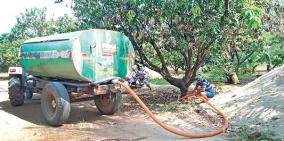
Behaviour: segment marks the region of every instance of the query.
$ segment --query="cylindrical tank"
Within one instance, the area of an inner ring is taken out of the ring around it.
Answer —
[[[105,78],[114,76],[125,77],[133,64],[134,60],[134,51],[130,41],[125,35],[119,32],[99,29],[94,29],[90,30],[87,30],[43,37],[35,38],[28,40],[20,46],[19,61],[25,71],[32,75],[41,77],[83,81],[98,81]]]

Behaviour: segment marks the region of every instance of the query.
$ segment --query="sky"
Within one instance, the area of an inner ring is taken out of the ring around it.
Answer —
[[[26,12],[25,11],[25,9],[29,9],[34,7],[41,8],[46,7],[47,9],[48,18],[55,18],[61,16],[63,16],[65,13],[71,16],[73,12],[72,11],[70,7],[71,3],[71,0],[64,0],[63,3],[59,4],[54,4],[54,0],[1,0],[0,5],[0,34],[10,32],[11,28],[15,25],[16,21],[16,17],[20,15],[20,13]]]

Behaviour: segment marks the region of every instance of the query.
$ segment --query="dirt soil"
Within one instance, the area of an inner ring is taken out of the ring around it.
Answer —
[[[158,141],[189,140],[189,139],[172,134],[161,128],[145,115],[143,111],[129,95],[123,95],[123,104],[120,111],[113,115],[109,116],[101,115],[95,106],[93,101],[76,102],[71,104],[71,113],[68,122],[62,126],[58,127],[51,127],[47,125],[41,112],[40,105],[40,95],[35,95],[32,100],[26,101],[24,105],[19,107],[12,107],[9,102],[7,91],[7,80],[0,80],[0,141],[28,141],[32,140],[41,141],[69,140],[76,141],[86,140],[97,141]],[[223,90],[210,101],[220,109],[228,114],[230,125],[228,132],[211,138],[199,139],[194,140],[229,140],[227,135],[235,129],[245,125],[256,129],[271,130],[277,133],[284,139],[284,117],[283,119],[284,109],[283,105],[284,97],[284,65],[262,76],[246,85],[226,85],[219,88]],[[213,129],[219,126],[222,120],[202,104],[198,104],[192,107],[178,108],[172,111],[162,110],[165,104],[170,106],[170,103],[176,102],[178,98],[178,94],[177,90],[170,86],[156,86],[152,85],[153,91],[145,88],[136,91],[141,98],[157,116],[162,121],[176,128],[193,133],[203,133]]]
[[[282,140],[284,140],[284,103],[284,65],[271,71],[263,75],[252,82],[236,90],[219,96],[212,99],[216,105],[222,107],[223,111],[227,113],[230,120],[230,130],[233,131],[241,127],[247,126],[252,129],[261,131],[266,132],[271,132],[275,133]]]
[[[49,141],[62,140],[83,141],[87,140],[110,141],[138,141],[143,140],[147,141],[188,140],[187,138],[181,137],[168,132],[161,128],[145,115],[143,111],[129,95],[123,95],[123,104],[121,110],[115,114],[110,116],[101,115],[95,106],[93,101],[76,102],[72,104],[70,117],[67,123],[59,127],[51,127],[47,125],[41,112],[40,105],[40,95],[35,95],[32,100],[26,101],[24,105],[19,107],[12,107],[9,102],[7,91],[7,80],[2,80],[0,83],[0,137],[0,141],[16,141],[45,140]],[[154,113],[164,122],[172,126],[188,132],[196,133],[200,133],[208,131],[220,126],[221,120],[217,114],[203,110],[199,106],[182,109],[178,109],[174,111],[167,111],[155,110]],[[169,104],[171,102],[176,102],[178,98],[178,93],[172,86],[152,86],[153,90],[148,90],[147,88],[138,90],[139,95],[152,110],[151,104],[155,103],[157,105]],[[216,140],[224,140],[223,136],[220,135],[209,139]],[[198,140],[209,140],[208,139],[195,139]]]

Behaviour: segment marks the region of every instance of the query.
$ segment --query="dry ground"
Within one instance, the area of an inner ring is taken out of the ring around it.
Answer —
[[[279,136],[280,140],[284,140],[284,92],[284,66],[277,68],[266,74],[258,78],[252,82],[236,90],[231,92],[212,99],[216,105],[221,106],[223,110],[227,113],[230,118],[231,129],[233,130],[237,128],[246,126],[252,129],[265,132],[269,131],[275,133]]]
[[[34,140],[48,140],[52,141],[59,140],[82,140],[117,141],[157,141],[190,140],[170,133],[161,128],[148,118],[130,96],[126,95],[123,96],[123,104],[121,110],[112,116],[102,116],[95,107],[93,101],[89,101],[72,103],[72,109],[70,117],[67,123],[60,127],[51,127],[47,125],[41,113],[39,100],[40,96],[34,96],[32,101],[27,101],[22,107],[12,107],[8,101],[7,86],[7,80],[1,80],[0,85],[0,141],[13,140],[27,141]],[[224,90],[210,101],[228,114],[230,125],[228,132],[211,138],[200,139],[195,140],[229,140],[227,134],[233,132],[238,128],[245,126],[257,130],[270,130],[278,134],[283,141],[284,139],[284,106],[284,65],[260,77],[254,81],[246,85],[226,85],[221,88]],[[157,110],[156,106],[166,105],[177,100],[177,91],[168,86],[153,86],[154,90],[150,91],[146,89],[137,90],[139,95],[161,120],[168,124],[183,130],[195,133],[205,132],[220,125],[220,119],[201,104],[195,107],[187,107],[187,109],[177,109],[170,111]]]
[[[40,95],[35,95],[32,100],[25,102],[24,106],[16,107],[12,107],[9,102],[7,91],[7,80],[2,80],[0,83],[0,141],[13,140],[27,141],[34,140],[48,140],[52,141],[59,140],[83,140],[118,141],[138,141],[143,140],[147,141],[158,140],[164,141],[171,140],[189,140],[187,139],[170,133],[161,128],[148,118],[130,96],[126,95],[123,96],[123,104],[121,110],[113,116],[104,116],[99,113],[95,106],[93,101],[89,101],[72,103],[71,113],[70,118],[67,123],[60,127],[51,127],[47,125],[41,112],[40,105]],[[183,130],[195,133],[205,132],[214,128],[220,124],[220,119],[212,113],[208,113],[200,109],[200,107],[189,107],[189,109],[181,109],[169,112],[156,110],[155,113],[160,119],[166,123]],[[177,101],[177,95],[175,90],[168,86],[159,87],[153,86],[155,90],[142,89],[138,90],[139,95],[145,102],[148,106],[156,102],[156,107],[157,106]],[[209,139],[216,140],[224,140],[222,136],[217,136]],[[202,140],[209,140],[207,139],[199,139]]]

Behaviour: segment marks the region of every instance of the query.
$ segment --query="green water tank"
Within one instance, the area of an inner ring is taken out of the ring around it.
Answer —
[[[87,30],[55,35],[45,37],[33,38],[24,42],[20,47],[19,62],[26,72],[32,75],[49,78],[68,79],[82,81],[98,81],[110,77],[116,76],[121,77],[125,77],[134,63],[134,51],[131,43],[125,35],[119,32],[99,29],[94,29],[90,30]]]

